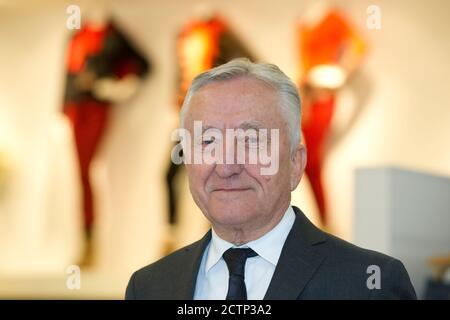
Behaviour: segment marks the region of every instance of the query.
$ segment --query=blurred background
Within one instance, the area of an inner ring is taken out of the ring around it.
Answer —
[[[190,81],[201,71],[241,56],[278,65],[300,88],[303,102],[303,132],[308,151],[308,169],[300,185],[293,193],[292,203],[301,208],[316,225],[331,233],[362,246],[392,255],[403,260],[420,298],[450,298],[447,268],[450,264],[450,83],[449,2],[445,0],[421,1],[394,0],[359,1],[261,0],[149,0],[55,1],[0,0],[0,298],[122,299],[131,272],[201,237],[210,227],[190,196],[184,169],[171,162],[170,157],[174,144],[170,135],[178,125],[178,111]]]

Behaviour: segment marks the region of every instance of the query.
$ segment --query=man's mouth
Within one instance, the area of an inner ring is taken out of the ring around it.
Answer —
[[[214,192],[219,192],[217,191],[224,192],[238,192],[250,190],[250,188],[217,188],[219,189],[215,189]]]

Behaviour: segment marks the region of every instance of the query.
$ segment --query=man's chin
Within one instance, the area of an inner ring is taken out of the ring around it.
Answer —
[[[237,227],[247,224],[250,220],[251,222],[253,216],[253,220],[255,215],[247,209],[238,209],[224,208],[222,209],[217,209],[212,211],[211,213],[213,221],[223,226],[232,227],[234,226]]]

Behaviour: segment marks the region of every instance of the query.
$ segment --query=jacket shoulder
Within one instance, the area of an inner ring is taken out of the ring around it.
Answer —
[[[189,252],[196,248],[200,245],[200,240],[189,245],[177,250],[170,254],[136,271],[135,274],[140,277],[144,277],[151,274],[163,272],[165,273],[169,272],[174,269],[177,269],[185,263],[185,259]]]
[[[416,295],[408,274],[402,262],[394,257],[372,250],[367,249],[360,247],[327,233],[324,233],[326,240],[322,249],[326,254],[326,258],[323,263],[320,274],[317,280],[322,286],[326,286],[332,283],[334,288],[338,288],[342,291],[334,297],[346,299],[348,298],[369,299],[416,299]]]
[[[198,241],[180,249],[134,272],[130,279],[126,290],[125,299],[155,299],[164,296],[164,292],[172,289],[179,279],[181,274],[186,271],[186,267],[191,267],[195,258],[193,252],[197,250],[202,244],[202,240]],[[154,296],[154,294],[158,294],[158,296]]]
[[[326,234],[327,243],[326,243],[329,250],[330,257],[350,264],[353,263],[369,262],[383,264],[393,259],[394,258],[390,256],[377,251],[372,250],[360,247],[347,241],[327,233]]]

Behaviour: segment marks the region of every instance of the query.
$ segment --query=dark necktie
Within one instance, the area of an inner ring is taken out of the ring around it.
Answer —
[[[247,293],[244,279],[245,273],[245,265],[247,258],[257,256],[256,252],[249,248],[243,248],[239,249],[235,248],[230,248],[222,255],[227,265],[229,272],[229,285],[226,300],[247,300]]]

